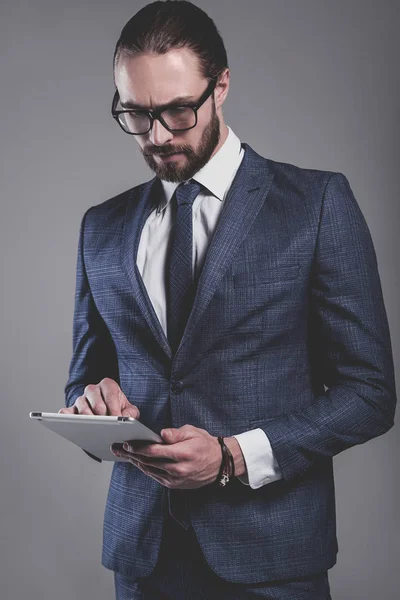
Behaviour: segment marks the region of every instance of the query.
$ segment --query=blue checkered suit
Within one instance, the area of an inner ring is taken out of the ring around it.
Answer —
[[[153,570],[159,552],[165,504],[169,495],[191,523],[208,564],[221,577],[229,581],[247,583],[303,576],[327,570],[335,564],[337,551],[334,486],[332,457],[348,448],[385,433],[393,426],[396,397],[392,351],[376,258],[369,230],[344,174],[307,169],[265,159],[244,142],[245,155],[228,194],[199,279],[195,301],[178,351],[174,358],[141,279],[135,260],[142,226],[157,202],[157,177],[86,211],[82,221],[79,243],[72,357],[66,390],[66,405],[71,404],[88,383],[97,383],[106,376],[118,381],[129,400],[140,408],[141,420],[157,431],[168,425],[179,427],[187,423],[206,429],[211,434],[228,436],[258,427],[266,431],[284,478],[254,490],[236,480],[223,490],[210,485],[197,490],[168,490],[128,463],[114,463],[104,519],[103,565],[122,574],[143,578]]]

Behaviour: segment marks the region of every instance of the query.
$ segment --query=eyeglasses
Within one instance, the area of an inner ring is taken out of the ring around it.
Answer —
[[[152,128],[154,120],[159,120],[166,129],[172,132],[188,130],[194,128],[197,124],[197,111],[205,102],[213,92],[216,86],[217,79],[213,78],[210,82],[205,91],[195,104],[176,105],[172,104],[166,107],[154,110],[130,109],[125,109],[117,110],[117,106],[120,101],[118,89],[115,93],[112,102],[111,114],[118,123],[125,133],[132,135],[142,135],[148,133]]]

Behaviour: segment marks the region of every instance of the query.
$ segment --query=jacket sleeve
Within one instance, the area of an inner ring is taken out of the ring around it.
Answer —
[[[104,321],[98,311],[92,296],[85,268],[84,251],[84,241],[85,221],[90,208],[83,216],[80,228],[77,260],[75,302],[73,325],[73,342],[72,357],[69,368],[69,376],[65,388],[65,403],[68,408],[75,402],[76,398],[84,393],[84,388],[89,384],[97,384],[105,377],[109,377],[119,383],[118,361],[114,344],[108,329]]]
[[[270,419],[261,424],[270,442],[284,479],[288,481],[303,473],[317,462],[336,455],[346,449],[383,434],[393,426],[396,402],[395,378],[390,335],[375,252],[369,229],[347,179],[342,173],[332,173],[327,183],[322,204],[309,298],[308,344],[313,367],[328,389],[316,397],[310,405],[298,411]]]

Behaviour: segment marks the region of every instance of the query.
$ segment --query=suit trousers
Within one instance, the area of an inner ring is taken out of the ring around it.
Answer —
[[[271,581],[254,584],[229,583],[218,576],[211,570],[204,558],[192,528],[186,530],[168,514],[165,518],[160,553],[155,569],[149,576],[135,579],[114,572],[116,600],[209,600],[215,598],[219,600],[242,600],[256,598],[263,598],[271,600],[332,600],[327,571],[310,576],[306,576],[288,580]]]

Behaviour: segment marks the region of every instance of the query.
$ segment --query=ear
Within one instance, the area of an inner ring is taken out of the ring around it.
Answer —
[[[230,71],[227,67],[219,77],[216,87],[214,91],[215,105],[217,111],[223,104],[228,94],[230,81]]]

